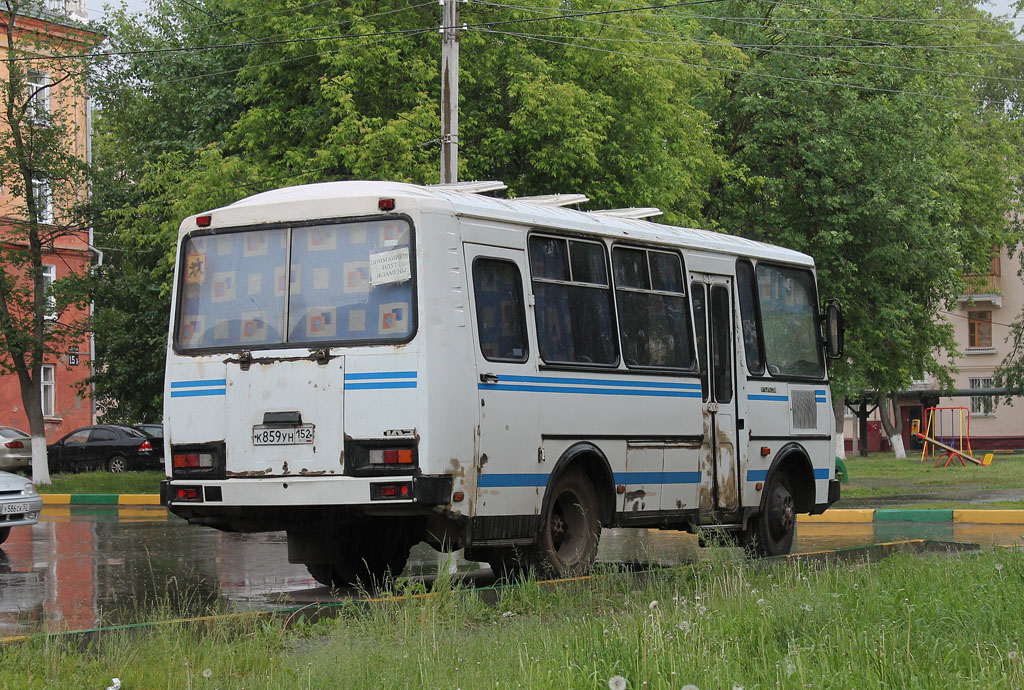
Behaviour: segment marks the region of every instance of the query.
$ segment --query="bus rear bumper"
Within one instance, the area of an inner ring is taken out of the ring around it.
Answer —
[[[175,479],[161,481],[160,503],[173,512],[198,513],[200,508],[245,507],[373,506],[388,504],[416,504],[426,506],[441,506],[451,502],[453,479],[451,475],[392,476],[388,477],[350,477],[346,476],[238,478],[219,480],[201,480]]]

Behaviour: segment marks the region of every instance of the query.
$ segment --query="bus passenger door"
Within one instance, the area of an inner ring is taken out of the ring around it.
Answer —
[[[732,314],[732,279],[727,276],[691,272],[691,296],[694,314],[695,334],[702,390],[704,429],[704,438],[701,450],[701,485],[699,493],[700,522],[704,523],[716,521],[715,511],[738,511],[740,507],[739,493],[740,485],[735,396],[734,325]]]
[[[546,484],[546,470],[540,452],[539,411],[524,288],[527,277],[524,252],[490,246],[466,243],[465,253],[472,307],[478,411],[476,450],[477,489],[473,515],[532,515]]]

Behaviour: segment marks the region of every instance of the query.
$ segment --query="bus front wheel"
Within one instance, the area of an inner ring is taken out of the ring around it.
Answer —
[[[742,544],[750,554],[759,557],[768,557],[789,554],[794,539],[796,517],[794,496],[789,478],[784,474],[776,472],[770,479],[766,488],[762,512],[751,518],[746,529],[741,538]]]
[[[598,503],[594,488],[588,476],[578,469],[570,469],[558,478],[544,512],[541,530],[536,543],[531,552],[531,560],[541,575],[563,577],[584,574],[590,571],[596,557],[601,527],[598,515]]]

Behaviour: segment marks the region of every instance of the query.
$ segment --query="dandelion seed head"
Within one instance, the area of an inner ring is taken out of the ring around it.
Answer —
[[[995,565],[995,569],[998,571],[1002,571],[1004,566],[1000,563],[998,563]]]
[[[213,673],[211,669],[207,668],[202,671],[202,673],[203,677],[208,679],[212,677]]]
[[[758,598],[757,603],[759,606],[763,606],[766,604],[766,600],[764,599],[759,599]]]
[[[691,684],[687,684],[680,689],[683,690],[699,690],[699,688],[695,685]]]
[[[743,686],[737,683],[734,683],[733,687],[732,685],[732,690],[745,690]]]
[[[1018,656],[1018,655],[1017,651],[1013,650],[1012,650],[1008,652],[1007,657],[1010,660],[1016,660]]]
[[[787,675],[790,676],[796,671],[796,667],[791,663],[789,663],[786,667]]]
[[[622,675],[616,675],[611,677],[608,681],[609,690],[625,690],[627,687],[627,681]]]
[[[648,606],[651,611],[655,610],[659,605],[659,604],[658,600],[652,600],[649,604]]]
[[[812,607],[808,604],[804,604],[799,608],[804,611],[808,611],[808,612],[812,610]]]
[[[681,621],[677,626],[678,629],[684,633],[689,633],[691,628],[689,621]]]

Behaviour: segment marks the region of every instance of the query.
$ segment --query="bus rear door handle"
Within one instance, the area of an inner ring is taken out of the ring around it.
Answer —
[[[491,373],[484,373],[479,375],[479,380],[483,383],[493,384],[498,383],[499,379],[498,375]]]

